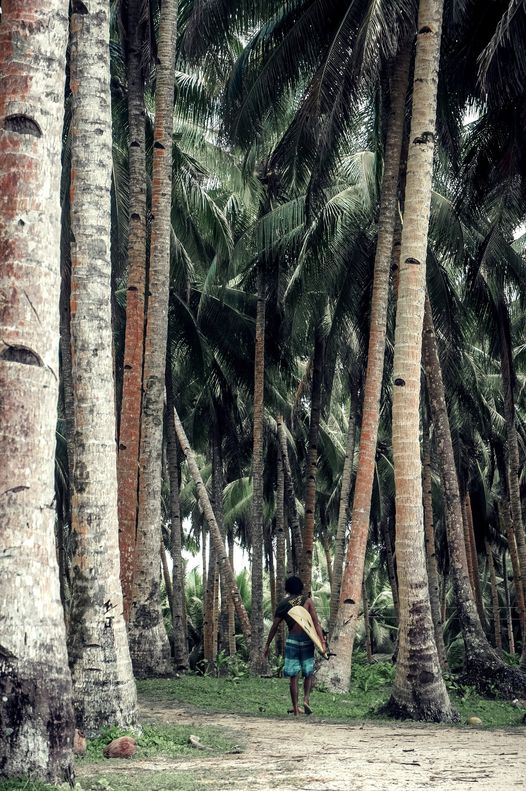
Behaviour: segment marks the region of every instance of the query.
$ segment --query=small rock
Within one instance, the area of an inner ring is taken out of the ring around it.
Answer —
[[[526,708],[526,700],[519,699],[515,699],[512,701],[512,705],[519,709]]]
[[[136,741],[132,737],[126,736],[122,736],[110,742],[103,750],[103,755],[107,758],[130,758],[136,753]]]
[[[478,717],[474,716],[467,718],[467,724],[473,727],[476,727],[482,725],[482,720]]]
[[[87,745],[87,741],[84,734],[81,730],[75,729],[73,745],[73,751],[75,755],[83,755],[86,753]]]

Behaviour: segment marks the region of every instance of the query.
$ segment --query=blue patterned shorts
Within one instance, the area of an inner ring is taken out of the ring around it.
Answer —
[[[287,637],[285,651],[285,662],[283,672],[284,677],[294,677],[301,672],[305,678],[314,674],[314,645],[308,636],[303,633]]]

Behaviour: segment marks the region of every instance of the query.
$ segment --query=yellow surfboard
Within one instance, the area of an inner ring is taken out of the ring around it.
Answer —
[[[288,611],[287,615],[291,617],[302,629],[312,641],[319,652],[325,659],[328,659],[328,653],[324,649],[313,623],[310,613],[302,606],[294,606]]]

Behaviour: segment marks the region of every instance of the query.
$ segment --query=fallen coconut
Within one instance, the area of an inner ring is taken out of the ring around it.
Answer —
[[[474,716],[467,718],[467,724],[473,727],[476,727],[482,725],[482,720],[478,717]]]
[[[103,753],[104,757],[109,758],[130,758],[136,753],[136,740],[128,736],[123,736],[113,740],[104,748]]]

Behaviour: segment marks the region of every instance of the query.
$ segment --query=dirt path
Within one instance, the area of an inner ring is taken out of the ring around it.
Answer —
[[[143,722],[161,720],[178,724],[211,725],[227,728],[230,733],[237,733],[245,748],[243,753],[209,757],[200,752],[196,759],[172,761],[157,759],[133,762],[133,771],[172,770],[190,774],[195,780],[195,791],[202,789],[249,791],[275,788],[284,791],[419,791],[425,789],[475,791],[512,791],[526,788],[526,729],[489,731],[472,729],[455,729],[429,725],[355,723],[351,725],[328,723],[302,717],[300,721],[243,717],[220,714],[193,713],[177,707],[150,706],[141,712]],[[105,765],[105,771],[130,771],[130,765],[112,761],[113,766]],[[149,787],[145,776],[145,791]]]

